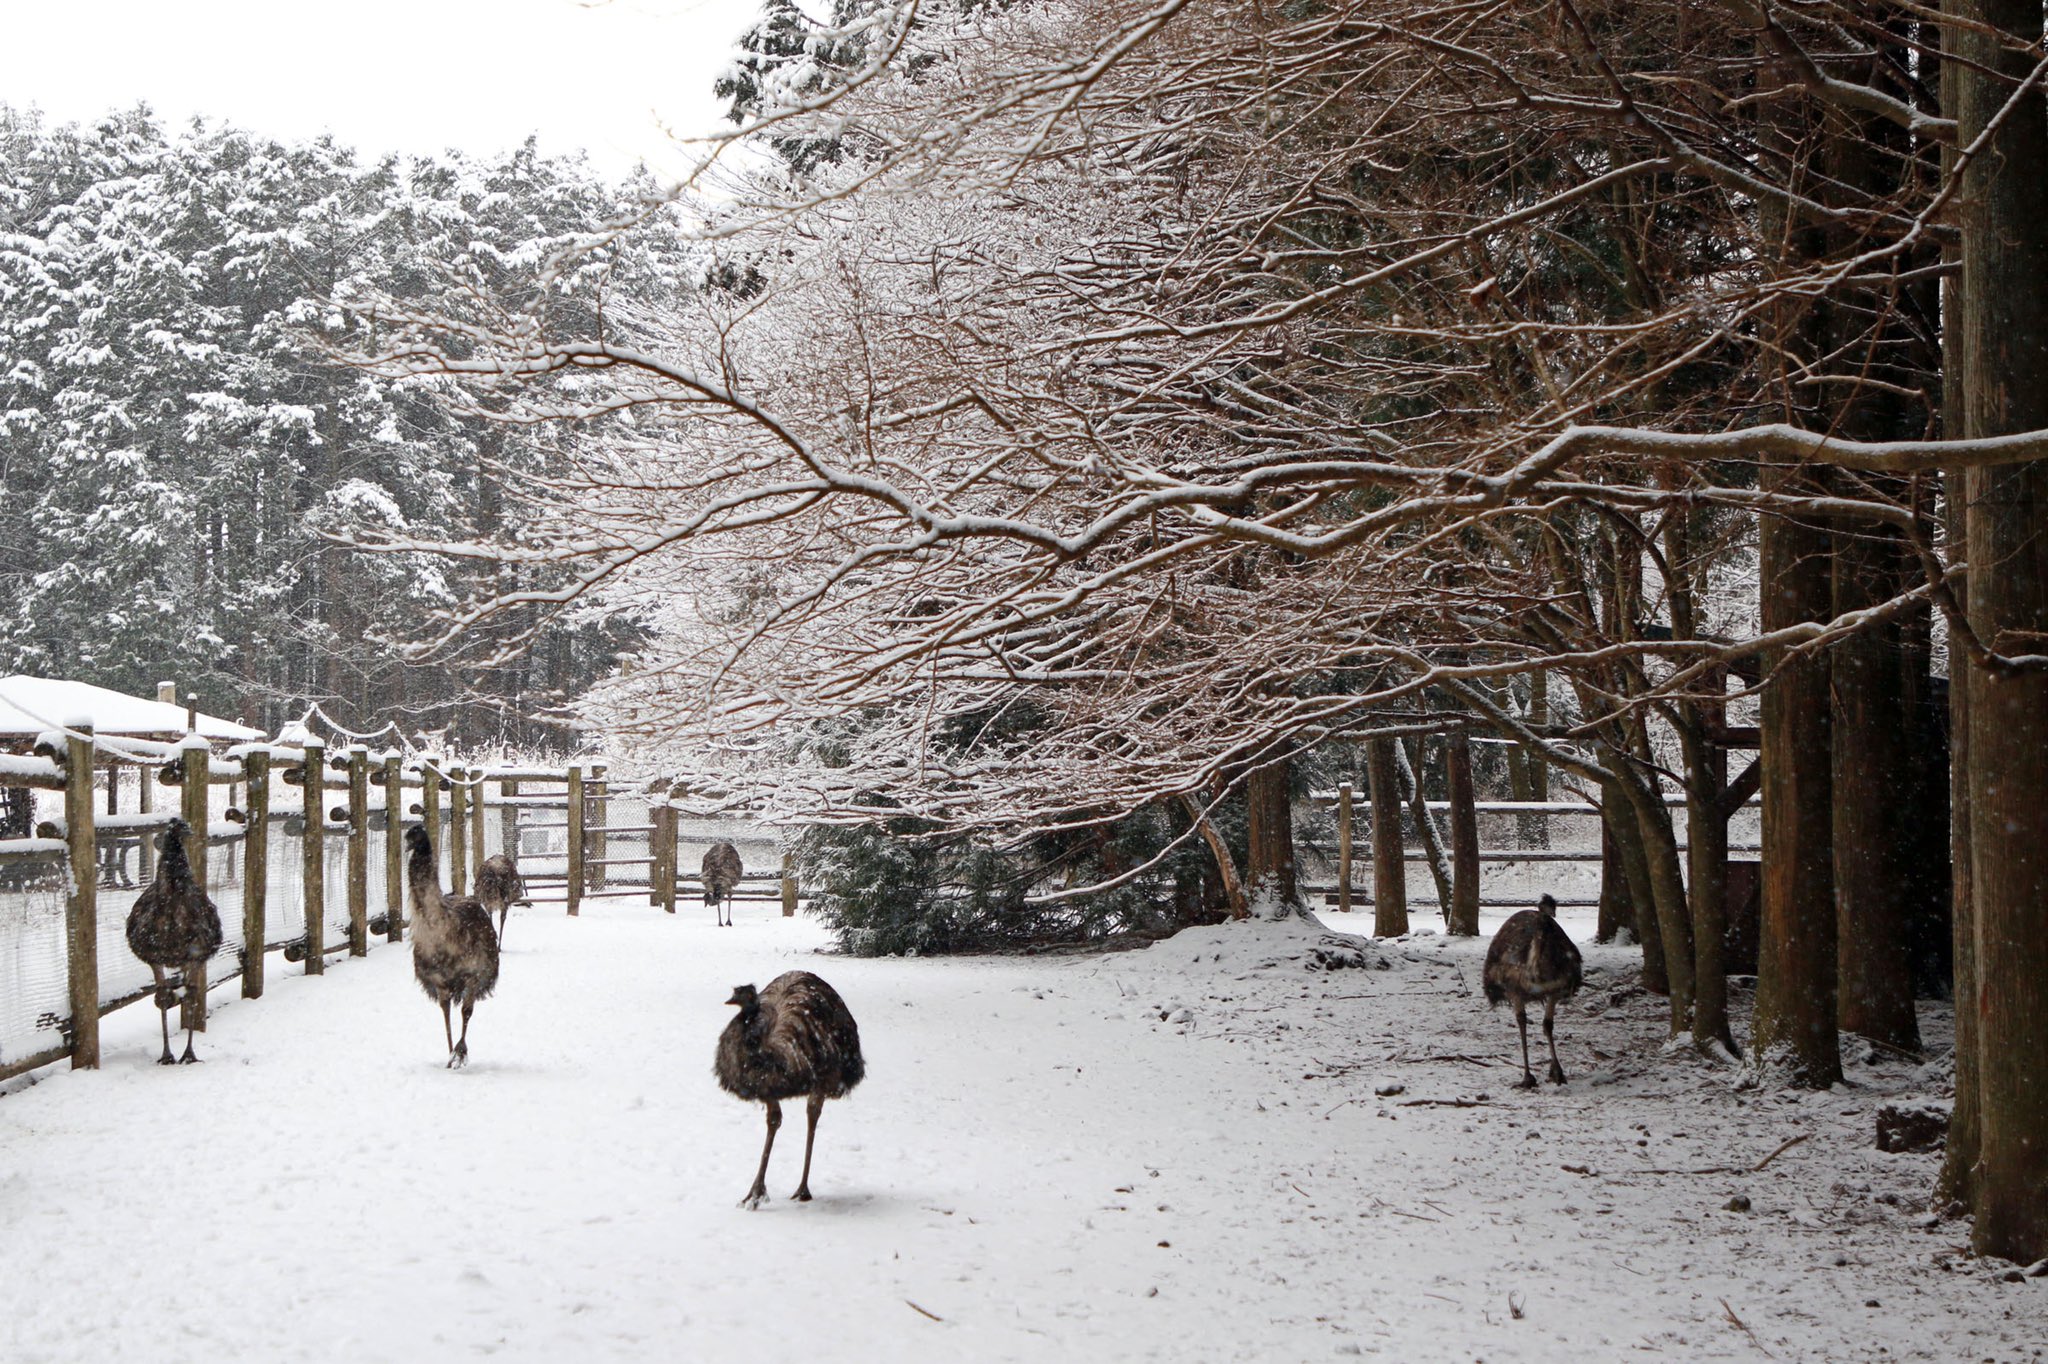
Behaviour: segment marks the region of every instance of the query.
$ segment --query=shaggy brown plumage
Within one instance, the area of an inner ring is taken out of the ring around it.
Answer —
[[[1539,1000],[1544,1006],[1543,1030],[1550,1048],[1549,1080],[1560,1085],[1567,1079],[1557,1055],[1554,1033],[1554,1012],[1559,1003],[1570,999],[1582,985],[1582,954],[1555,920],[1557,906],[1553,896],[1543,895],[1536,910],[1518,911],[1501,926],[1489,946],[1483,970],[1484,992],[1491,1006],[1511,1001],[1520,1033],[1525,1073],[1517,1088],[1535,1088],[1537,1083],[1529,1065],[1526,1004]]]
[[[177,999],[166,972],[177,970],[185,992],[181,1016],[188,1037],[181,1063],[195,1063],[192,1034],[205,1029],[203,1002],[207,964],[224,939],[217,908],[194,879],[184,843],[190,825],[176,818],[166,826],[156,878],[139,894],[126,921],[126,938],[134,954],[153,969],[164,1047],[158,1064],[173,1064],[169,1041],[168,1010]]]
[[[449,1048],[449,1068],[467,1064],[466,1036],[474,1004],[493,993],[499,973],[499,944],[484,904],[472,897],[445,898],[441,892],[431,841],[422,827],[407,830],[408,877],[413,903],[412,940],[414,973],[422,989],[440,1004]],[[463,1029],[459,1040],[454,1037],[450,1017],[450,1004],[460,1001]]]
[[[708,848],[701,862],[700,873],[705,904],[719,909],[719,926],[731,926],[731,897],[743,873],[743,865],[736,848],[729,841],[718,841]]]
[[[476,897],[487,911],[498,914],[497,929],[501,946],[510,906],[526,901],[527,889],[512,859],[507,854],[496,854],[484,860],[478,869],[476,877]]]
[[[716,1053],[715,1073],[722,1088],[741,1099],[762,1101],[766,1108],[766,1136],[757,1175],[741,1206],[755,1209],[765,1198],[765,1175],[776,1132],[781,1122],[780,1100],[807,1097],[807,1131],[803,1173],[793,1199],[809,1202],[808,1178],[817,1123],[824,1101],[846,1095],[864,1078],[865,1069],[857,1025],[843,1000],[827,982],[810,972],[794,971],[779,976],[758,993],[753,985],[737,986],[728,1002],[740,1012],[723,1030]]]

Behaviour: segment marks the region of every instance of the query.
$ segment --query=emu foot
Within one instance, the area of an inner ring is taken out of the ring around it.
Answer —
[[[750,1211],[758,1209],[767,1198],[765,1187],[757,1183],[740,1202],[739,1207]]]
[[[196,1055],[188,1038],[188,1044],[178,1063],[182,1065],[198,1064],[202,1061]]]
[[[1515,1083],[1514,1088],[1521,1090],[1533,1090],[1538,1087],[1538,1083],[1533,1074],[1525,1071],[1524,1077]]]
[[[169,1066],[177,1063],[168,1046],[166,1046],[156,1064],[163,1066]]]
[[[1552,1084],[1562,1085],[1567,1082],[1566,1076],[1561,1064],[1553,1061],[1550,1067],[1548,1078]]]
[[[792,1201],[800,1201],[805,1202],[812,1201],[812,1195],[806,1184],[799,1187],[796,1192],[792,1195]]]
[[[458,1069],[466,1066],[468,1055],[466,1042],[458,1042],[447,1063],[447,1068]]]

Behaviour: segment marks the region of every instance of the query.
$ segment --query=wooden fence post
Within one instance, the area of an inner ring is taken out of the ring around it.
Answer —
[[[386,827],[385,831],[386,917],[385,935],[388,942],[396,943],[404,941],[404,859],[402,841],[405,805],[401,757],[393,750],[384,758],[382,776],[385,795]]]
[[[350,954],[357,957],[367,955],[368,931],[367,895],[369,819],[369,763],[367,749],[353,744],[348,751],[349,811],[350,828],[347,855],[348,902],[350,921]]]
[[[270,788],[269,752],[257,748],[246,753],[243,760],[247,797],[245,815],[243,897],[243,930],[244,944],[241,996],[250,999],[262,997],[267,944],[267,867]]]
[[[519,860],[518,835],[518,816],[519,808],[515,803],[519,789],[519,782],[508,778],[500,781],[501,802],[500,825],[504,854],[516,864]]]
[[[1401,826],[1401,804],[1399,782],[1389,738],[1374,738],[1367,742],[1369,796],[1371,801],[1375,902],[1375,936],[1388,937],[1405,935],[1409,930],[1406,897],[1406,873]]]
[[[469,830],[468,807],[469,792],[466,769],[452,765],[448,771],[449,817],[449,884],[453,895],[459,896],[468,894],[468,834]]]
[[[479,873],[487,855],[485,829],[486,784],[481,767],[472,767],[469,772],[472,783],[468,793],[470,817],[470,848],[472,879]]]
[[[796,913],[798,897],[798,887],[795,871],[793,854],[784,851],[782,855],[782,871],[780,885],[782,911],[783,917],[793,917]]]
[[[437,868],[446,851],[440,834],[439,818],[440,775],[432,756],[422,756],[420,763],[422,781],[421,814],[422,826],[428,837],[436,859]]]
[[[600,764],[592,767],[591,796],[591,818],[588,822],[587,836],[591,845],[590,851],[586,854],[590,872],[589,887],[594,892],[603,892],[607,886],[607,860],[609,856],[609,841],[607,833],[609,796],[606,765]]]
[[[311,975],[324,974],[324,907],[325,745],[323,741],[308,738],[303,745],[303,849],[302,898],[304,906],[306,950],[305,973]]]
[[[186,848],[195,883],[210,895],[208,871],[210,796],[209,786],[211,753],[204,740],[188,737],[180,755],[181,777],[181,815],[189,827]]]
[[[66,739],[66,783],[64,797],[67,847],[71,886],[66,906],[66,928],[71,1029],[71,1068],[98,1068],[100,1061],[97,878],[93,801],[93,773],[96,750],[92,725],[76,725]]]
[[[583,767],[573,765],[568,769],[567,814],[567,913],[571,916],[579,915],[583,890],[585,853],[584,846],[584,790]]]
[[[1347,780],[1339,784],[1337,812],[1338,856],[1338,911],[1346,913],[1352,912],[1352,888],[1354,793],[1353,784]]]
[[[145,829],[139,843],[137,885],[146,885],[153,879],[156,853],[154,832]],[[156,774],[152,764],[141,769],[139,776],[138,809],[141,813],[154,813]]]
[[[1469,737],[1463,730],[1454,730],[1447,735],[1446,756],[1453,867],[1453,902],[1447,920],[1448,934],[1472,937],[1480,932],[1479,844]]]
[[[652,829],[649,901],[669,913],[675,913],[675,893],[677,853],[677,813],[669,801],[667,783],[657,785],[650,808]]]

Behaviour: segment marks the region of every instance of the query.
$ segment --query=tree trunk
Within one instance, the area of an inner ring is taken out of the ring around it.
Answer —
[[[1693,937],[1679,853],[1669,816],[1653,783],[1632,772],[1621,777],[1622,792],[1635,813],[1647,871],[1648,901],[1656,919],[1670,1007],[1669,1022],[1672,1037],[1684,1032],[1693,1025],[1696,997]]]
[[[1300,912],[1303,908],[1298,891],[1289,788],[1292,762],[1284,759],[1253,771],[1247,778],[1248,825],[1246,895],[1254,905],[1270,900],[1278,912]]]
[[[1642,984],[1646,991],[1667,996],[1671,988],[1651,880],[1649,862],[1640,821],[1623,779],[1614,772],[1627,759],[1611,749],[1603,749],[1603,764],[1611,774],[1602,781],[1603,820],[1613,836],[1628,885],[1637,935],[1643,948]]]
[[[1975,1251],[2023,1262],[2048,1257],[2048,912],[2048,673],[1973,669],[1968,684],[1968,785],[1975,998],[1958,997],[1958,1012],[1975,1009],[1978,1148],[1973,1187]],[[1966,437],[1984,437],[2048,426],[2048,175],[2048,102],[2037,85],[2012,111],[2005,108],[2033,63],[2044,31],[2040,0],[1956,0],[1959,15],[2004,31],[2010,43],[1958,29],[1948,36],[1962,60],[1952,64],[1959,140],[1967,146],[1998,113],[2007,115],[1988,147],[1966,167],[1959,196],[1961,327],[1952,359],[1963,366]],[[1979,640],[2001,652],[2040,653],[2048,636],[2048,463],[1969,471],[1967,478],[1968,616]]]
[[[1772,659],[1761,707],[1762,882],[1758,980],[1751,1056],[1761,1066],[1783,1066],[1790,1084],[1825,1089],[1842,1078],[1836,1020],[1836,920],[1834,904],[1830,669],[1825,654],[1789,659],[1781,649]],[[1763,520],[1761,559],[1762,627],[1767,632],[1829,616],[1833,602],[1829,532],[1779,516]],[[1765,469],[1765,486],[1792,494],[1824,491],[1825,475],[1777,466]]]
[[[1596,941],[1604,944],[1619,941],[1623,932],[1639,942],[1641,936],[1636,928],[1634,904],[1628,874],[1614,830],[1614,823],[1603,808],[1601,819],[1602,860]],[[1603,805],[1606,799],[1607,783],[1603,783]]]
[[[1911,739],[1916,725],[1906,709],[1904,637],[1898,624],[1886,622],[1841,641],[1831,650],[1833,839],[1837,921],[1838,1027],[1892,1047],[1917,1053],[1919,1045],[1908,946],[1908,922],[1916,885],[1910,860],[1910,824],[1926,814],[1906,802],[1913,786]],[[1833,610],[1839,614],[1888,601],[1905,586],[1903,548],[1895,535],[1863,527],[1846,529],[1835,540]]]
[[[1229,846],[1206,812],[1199,797],[1191,794],[1182,794],[1183,807],[1210,850],[1217,874],[1221,882],[1230,918],[1237,921],[1248,917],[1247,901]]]
[[[1446,921],[1448,934],[1455,936],[1476,936],[1480,931],[1480,864],[1469,736],[1461,729],[1446,735],[1447,789],[1455,866],[1452,878],[1452,897]]]
[[[1375,937],[1403,936],[1409,931],[1398,780],[1390,739],[1378,738],[1367,741],[1369,783],[1372,815],[1372,845],[1375,895]]]
[[[1720,806],[1727,783],[1727,753],[1715,732],[1723,706],[1707,702],[1685,705],[1687,722],[1680,733],[1685,753],[1687,789],[1687,894],[1690,908],[1696,998],[1692,1026],[1695,1044],[1703,1051],[1723,1050],[1730,1055],[1738,1054],[1729,1021],[1724,950],[1727,922],[1727,819]]]
[[[1428,807],[1420,778],[1421,767],[1420,738],[1411,741],[1417,746],[1412,758],[1407,744],[1398,739],[1393,741],[1397,772],[1437,891],[1440,911],[1447,924],[1453,915],[1454,878]]]

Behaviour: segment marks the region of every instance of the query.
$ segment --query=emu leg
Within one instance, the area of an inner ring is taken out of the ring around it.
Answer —
[[[164,969],[153,964],[152,969],[156,982],[155,1002],[159,1008],[163,1042],[162,1052],[158,1065],[170,1065],[175,1063],[169,1044],[168,1013],[176,1000],[167,985]]]
[[[807,1133],[803,1169],[799,1185],[793,1196],[794,1201],[811,1201],[812,1195],[808,1188],[808,1178],[817,1123],[824,1103],[824,1094],[814,1092],[807,1100]]]
[[[1554,1034],[1554,1014],[1557,1000],[1553,997],[1545,1001],[1545,1013],[1543,1023],[1543,1030],[1549,1046],[1551,1059],[1548,1077],[1553,1084],[1565,1084],[1566,1076],[1557,1055]]]
[[[190,1031],[206,1031],[207,960],[187,963],[181,974],[183,989],[182,1015],[184,1026]]]
[[[440,1001],[444,1019],[444,1036],[446,1037],[449,1056],[448,1066],[452,1067],[454,1063],[454,1042],[452,1026],[450,1015],[450,1000],[444,995]]]
[[[460,1038],[456,1041],[451,1064],[457,1067],[466,1066],[467,1056],[466,1035],[474,1005],[474,1000],[465,1000],[461,1011],[463,1025]]]
[[[781,1122],[781,1112],[779,1103],[773,1099],[764,1101],[766,1110],[766,1136],[758,1170],[753,1185],[739,1206],[750,1210],[757,1209],[766,1198],[765,1175],[776,1134]]]
[[[1524,1077],[1514,1087],[1524,1089],[1533,1089],[1537,1087],[1537,1083],[1529,1064],[1528,1031],[1525,1002],[1518,998],[1514,1003],[1515,1016],[1520,1034],[1524,1068]]]

